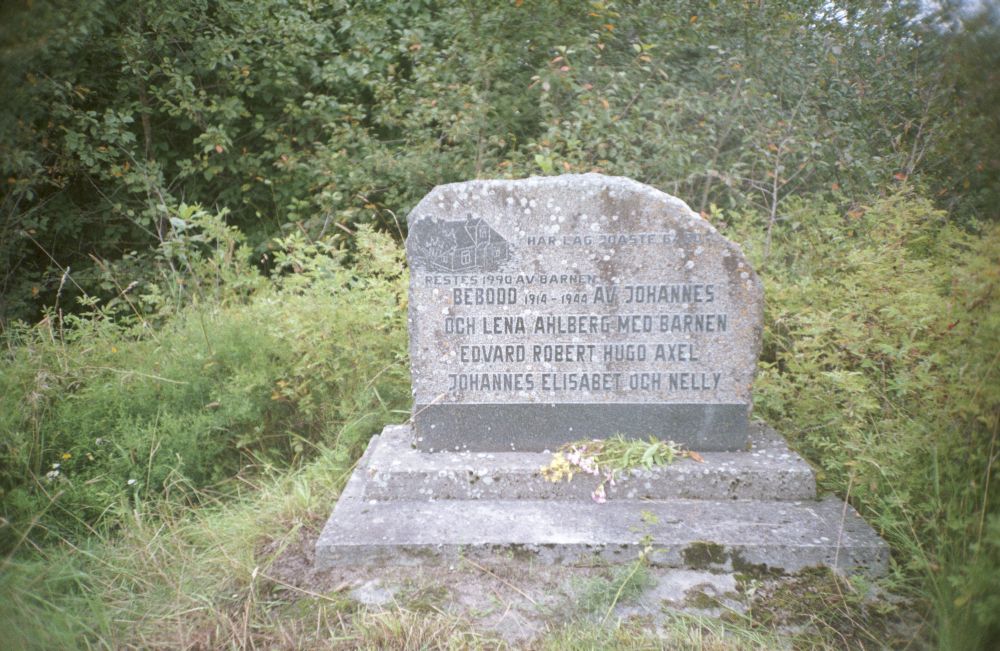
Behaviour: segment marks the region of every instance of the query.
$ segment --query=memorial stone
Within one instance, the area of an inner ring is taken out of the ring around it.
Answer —
[[[408,215],[407,254],[411,271],[409,304],[415,440],[422,450],[540,451],[574,440],[613,435],[666,438],[699,450],[739,450],[747,445],[751,390],[762,333],[762,287],[740,249],[678,199],[630,179],[587,174],[508,181],[475,181],[437,186]]]
[[[369,443],[316,544],[316,567],[423,564],[505,555],[558,564],[633,562],[639,553],[654,566],[749,572],[792,573],[821,564],[851,573],[884,574],[888,565],[888,548],[850,506],[835,497],[817,499],[814,470],[763,422],[749,420],[751,389],[762,334],[762,287],[740,250],[679,200],[632,180],[589,174],[510,181],[473,181],[437,187],[410,213],[407,252],[410,265],[409,328],[414,401],[412,422],[388,426]],[[670,439],[696,452],[665,467],[631,469],[616,476],[596,503],[593,476],[579,472],[568,482],[550,483],[542,471],[562,442],[616,435]]]

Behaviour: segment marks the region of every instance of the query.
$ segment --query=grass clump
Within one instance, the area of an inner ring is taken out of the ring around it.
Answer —
[[[794,648],[841,648],[862,649],[876,647],[905,648],[921,637],[919,627],[913,626],[915,620],[905,621],[906,613],[879,596],[861,577],[847,579],[826,568],[813,568],[781,581],[762,583],[752,582],[752,589],[744,590],[749,596],[748,614],[729,613],[727,619],[751,628],[772,631],[784,631]]]
[[[499,648],[503,643],[475,631],[459,617],[401,606],[377,613],[365,610],[341,592],[323,593],[301,586],[278,567],[284,551],[299,544],[311,545],[349,471],[332,455],[324,452],[299,469],[259,480],[246,498],[221,500],[206,494],[199,509],[180,509],[166,501],[122,524],[114,536],[94,536],[81,545],[48,545],[35,556],[23,554],[5,559],[0,579],[5,598],[0,601],[0,630],[5,631],[5,649],[93,648],[102,649],[144,648],[442,649]],[[434,592],[413,595],[414,605],[441,597]]]
[[[33,548],[36,552],[7,555],[0,569],[0,583],[7,598],[0,600],[0,624],[11,649],[94,648],[246,648],[288,645],[292,629],[312,630],[320,619],[338,628],[357,606],[338,594],[317,594],[285,580],[272,568],[284,551],[315,535],[351,469],[327,450],[296,469],[246,479],[252,483],[242,496],[223,498],[206,490],[197,494],[198,509],[187,508],[169,499],[142,503],[111,533],[97,533],[75,544],[67,540]],[[292,606],[301,599],[312,603],[298,610]]]
[[[629,621],[606,624],[580,622],[556,627],[543,636],[533,647],[545,651],[612,649],[624,651],[771,651],[790,647],[779,635],[721,622],[717,619],[677,612],[667,613],[661,630],[653,630],[642,621]]]
[[[401,610],[355,615],[341,633],[333,638],[333,649],[362,649],[374,651],[383,649],[416,650],[502,649],[508,647],[503,641],[474,631],[468,624],[459,618],[438,613],[431,614]]]
[[[582,612],[589,615],[599,615],[602,621],[607,621],[616,606],[636,598],[654,583],[644,556],[628,564],[609,568],[604,575],[582,581],[575,589],[575,603]]]

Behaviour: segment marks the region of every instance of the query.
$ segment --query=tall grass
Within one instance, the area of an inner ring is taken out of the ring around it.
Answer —
[[[821,488],[847,497],[892,545],[894,580],[929,605],[941,649],[985,649],[1000,642],[1000,551],[996,535],[1000,522],[995,476],[1000,445],[1000,245],[1000,230],[991,225],[977,235],[956,228],[928,202],[905,191],[845,215],[833,205],[808,201],[790,202],[769,256],[754,220],[733,215],[729,231],[745,242],[763,277],[768,304],[764,354],[755,388],[756,409],[815,464]]]
[[[6,598],[0,601],[0,629],[6,631],[6,648],[244,648],[282,638],[271,622],[272,610],[285,600],[283,589],[292,589],[292,597],[309,595],[270,579],[265,571],[286,546],[297,543],[302,527],[312,527],[325,516],[350,469],[326,453],[300,470],[257,479],[245,498],[220,500],[203,493],[198,509],[184,509],[165,499],[136,508],[112,535],[98,534],[76,544],[66,539],[41,548],[37,554],[6,557],[0,579]]]
[[[159,314],[122,319],[96,307],[82,316],[64,317],[54,313],[39,325],[9,331],[0,388],[0,485],[4,525],[0,530],[0,551],[62,539],[75,542],[111,531],[145,505],[163,500],[182,505],[198,504],[207,495],[239,495],[255,474],[299,465],[322,450],[332,451],[345,465],[358,455],[368,437],[387,421],[398,420],[409,402],[405,323],[405,275],[400,251],[388,238],[366,231],[359,235],[365,264],[349,266],[341,259],[312,250],[286,250],[279,259],[296,267],[248,295],[209,301],[192,300],[152,327]],[[200,284],[209,285],[218,279],[218,269],[210,266]]]
[[[340,484],[370,435],[386,422],[403,420],[409,399],[405,322],[405,275],[400,247],[365,230],[352,257],[293,235],[276,244],[274,277],[263,279],[235,252],[233,234],[196,210],[185,240],[163,254],[169,282],[140,287],[130,304],[92,305],[76,318],[53,311],[43,323],[6,331],[0,380],[0,544],[2,548],[0,623],[5,646],[16,648],[242,648],[256,646],[287,648],[494,648],[501,643],[451,615],[408,612],[367,613],[338,594],[315,594],[272,577],[268,569],[275,555],[325,518]],[[1000,403],[1000,230],[958,231],[918,197],[903,193],[846,215],[829,204],[802,199],[788,203],[765,256],[764,228],[753,215],[713,215],[725,234],[744,243],[765,281],[768,305],[764,353],[755,389],[756,409],[814,463],[821,487],[847,497],[893,546],[892,574],[883,586],[905,592],[929,618],[940,649],[986,649],[999,640],[1000,526],[996,481]],[[790,639],[760,621],[717,623],[680,618],[665,640],[631,625],[555,624],[535,645],[544,648],[699,648],[767,648]],[[633,582],[610,582],[612,603]]]

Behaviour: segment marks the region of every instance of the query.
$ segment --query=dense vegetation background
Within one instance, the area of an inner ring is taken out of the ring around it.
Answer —
[[[0,623],[19,644],[121,646],[190,644],[178,622],[251,613],[260,636],[274,611],[256,600],[256,549],[295,523],[325,517],[343,474],[381,423],[405,419],[409,403],[405,318],[404,214],[434,185],[449,181],[591,171],[627,175],[681,197],[747,250],[765,280],[769,311],[756,408],[820,469],[821,486],[850,499],[894,546],[892,588],[913,597],[929,623],[921,638],[946,649],[975,648],[1000,641],[1000,519],[995,482],[1000,424],[1000,213],[1000,16],[900,1],[499,2],[239,0],[22,1],[0,7],[0,325],[4,347],[0,381],[0,587],[16,597],[0,603]],[[171,597],[142,577],[152,563],[179,585]],[[185,595],[222,606],[192,616]]]

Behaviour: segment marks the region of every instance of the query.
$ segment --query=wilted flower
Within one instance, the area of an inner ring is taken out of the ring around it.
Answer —
[[[574,467],[562,453],[555,453],[549,466],[543,467],[541,471],[542,476],[547,480],[554,483],[558,483],[565,477],[566,481],[571,481],[574,474]]]

